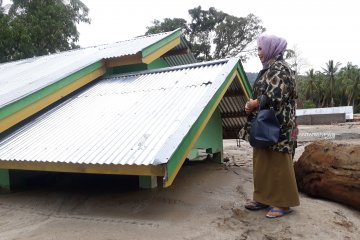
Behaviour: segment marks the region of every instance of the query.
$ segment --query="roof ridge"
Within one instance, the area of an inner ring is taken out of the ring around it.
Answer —
[[[115,74],[110,76],[104,77],[104,79],[111,78],[117,78],[127,76],[132,76],[145,74],[149,74],[156,73],[173,71],[188,68],[195,68],[199,67],[208,66],[225,63],[226,63],[232,58],[226,58],[228,59],[224,59],[209,61],[205,62],[195,63],[177,66],[161,68],[157,69],[147,70],[132,72],[127,73]]]
[[[60,54],[64,54],[72,52],[79,51],[87,49],[92,49],[90,48],[96,49],[100,47],[105,47],[105,46],[119,43],[133,41],[135,40],[147,38],[154,37],[162,35],[169,35],[179,30],[181,28],[178,28],[172,31],[148,35],[142,35],[128,39],[118,41],[114,42],[104,43],[96,45],[71,49],[64,51],[57,52],[43,55],[35,56],[23,59],[20,59],[12,61],[0,63],[0,67],[1,66],[8,64],[18,63],[22,61],[26,61],[33,60],[40,58],[45,57],[55,56]]]
[[[121,40],[114,42],[103,43],[101,44],[85,47],[79,49],[93,48],[91,47],[95,48],[112,44],[115,44],[125,42],[133,41],[135,40],[147,38],[154,37],[162,35],[169,35],[173,33],[174,32],[178,31],[181,28],[179,28],[172,31],[159,33],[155,34],[147,35],[141,35],[128,39]]]

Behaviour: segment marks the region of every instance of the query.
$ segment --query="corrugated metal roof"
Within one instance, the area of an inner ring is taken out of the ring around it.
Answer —
[[[165,38],[178,30],[171,32],[163,33],[135,38],[130,40],[109,44],[63,52],[55,54],[0,64],[0,108],[35,92],[45,87],[90,65],[103,59],[135,54],[141,51],[145,48]]]
[[[163,58],[167,63],[170,66],[176,66],[189,64],[196,63],[197,61],[194,56],[191,52],[189,52],[186,54],[177,55],[171,56],[164,56]],[[190,50],[187,44],[186,45],[186,41],[182,36],[181,38],[181,42],[179,45],[172,49],[174,51],[180,51],[184,49],[189,50]]]
[[[138,73],[118,75],[102,79],[73,96],[0,140],[0,159],[7,161],[50,162],[90,164],[147,165],[155,165],[166,163],[206,106],[237,64],[239,59],[231,59],[149,71]],[[233,102],[230,108],[236,106]]]
[[[100,54],[103,59],[107,59],[111,58],[118,57],[135,54],[141,51],[145,48],[165,38],[178,30],[173,30],[175,31],[157,34],[138,37],[130,40],[116,42],[116,43],[101,45],[103,46],[98,46],[96,47],[101,54]]]

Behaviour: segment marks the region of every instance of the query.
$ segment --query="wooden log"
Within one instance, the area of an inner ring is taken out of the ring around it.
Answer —
[[[299,190],[308,194],[314,197],[318,197],[338,202],[360,210],[360,144],[350,144],[328,141],[319,141],[306,146],[304,152],[301,156],[298,161],[294,163],[295,173]]]

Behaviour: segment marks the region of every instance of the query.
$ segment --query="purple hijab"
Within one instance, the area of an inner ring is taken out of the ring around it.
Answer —
[[[276,57],[281,54],[283,54],[286,49],[287,45],[287,41],[285,39],[272,35],[264,35],[266,34],[259,36],[257,40],[258,47],[261,47],[263,52],[265,56],[265,60],[264,65],[267,65],[269,61],[270,60]]]

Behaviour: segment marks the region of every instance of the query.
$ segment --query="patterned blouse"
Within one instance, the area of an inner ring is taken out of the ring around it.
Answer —
[[[266,108],[273,106],[280,124],[280,135],[278,143],[269,147],[271,150],[288,153],[292,153],[296,145],[297,133],[298,131],[296,123],[296,103],[295,99],[297,98],[296,89],[296,85],[294,75],[287,63],[280,56],[275,59],[270,61],[267,68],[261,69],[253,86],[253,99],[258,99],[260,105]],[[247,124],[240,130],[239,135],[240,139],[246,140],[248,141],[251,128],[251,120],[255,117],[258,112],[258,108],[248,115]]]

